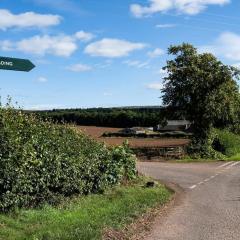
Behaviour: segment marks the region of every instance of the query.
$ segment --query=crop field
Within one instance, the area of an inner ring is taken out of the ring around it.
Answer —
[[[96,127],[94,127],[96,126],[76,126],[77,129],[98,140],[99,141],[105,142],[105,143],[110,146],[114,146],[121,145],[127,139],[129,143],[131,148],[141,148],[154,147],[158,148],[163,147],[169,147],[182,146],[186,145],[191,141],[188,139],[180,139],[168,138],[160,139],[152,138],[145,139],[147,138],[133,138],[115,137],[107,138],[101,137],[104,132],[116,132],[120,130],[121,128]]]
[[[96,139],[101,138],[102,134],[105,132],[116,132],[122,129],[120,128],[115,128],[103,127],[87,126],[76,126],[76,129],[83,132],[88,135]]]

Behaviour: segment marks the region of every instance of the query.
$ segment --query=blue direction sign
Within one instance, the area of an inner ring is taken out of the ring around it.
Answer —
[[[6,70],[19,71],[29,72],[30,71],[34,68],[35,68],[35,66],[30,60],[24,59],[13,58],[5,57],[0,57],[0,69]]]

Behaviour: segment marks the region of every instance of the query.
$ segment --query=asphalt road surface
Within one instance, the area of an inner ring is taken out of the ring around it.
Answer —
[[[166,215],[157,217],[152,230],[145,240],[240,240],[240,162],[236,162],[200,163],[173,163],[139,162],[138,167],[139,171],[149,176],[167,183],[176,183],[183,189],[183,193],[180,193],[181,199],[170,209]]]

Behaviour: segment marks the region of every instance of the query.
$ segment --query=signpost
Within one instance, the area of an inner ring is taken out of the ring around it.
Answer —
[[[6,70],[21,71],[28,72],[32,70],[35,66],[30,60],[24,59],[11,58],[5,57],[0,57],[0,69]]]

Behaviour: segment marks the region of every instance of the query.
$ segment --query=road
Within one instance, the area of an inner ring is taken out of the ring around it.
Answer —
[[[222,162],[212,163],[170,163],[148,162],[139,162],[138,167],[139,171],[149,176],[167,183],[173,183],[177,184],[183,189],[183,193],[180,193],[181,199],[169,211],[166,215],[157,217],[152,230],[145,240],[240,240],[240,162],[230,162],[226,163]]]

